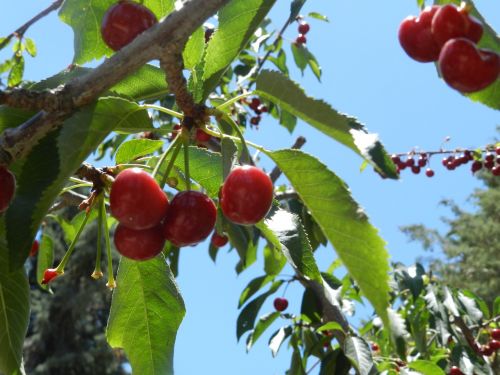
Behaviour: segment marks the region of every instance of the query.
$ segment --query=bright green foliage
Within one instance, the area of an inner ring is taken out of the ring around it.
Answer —
[[[254,329],[247,339],[247,350],[248,352],[251,348],[260,337],[265,330],[275,321],[279,318],[281,312],[273,312],[260,317]]]
[[[185,307],[174,278],[165,260],[161,255],[148,261],[138,262],[122,258],[118,269],[117,287],[114,293],[107,331],[108,341],[112,347],[121,347],[126,351],[134,372],[138,374],[173,374],[173,355],[176,332],[185,314]]]
[[[331,243],[345,266],[364,294],[372,304],[379,315],[387,322],[387,309],[389,296],[388,273],[389,269],[388,256],[384,242],[379,236],[376,229],[369,223],[366,215],[352,198],[346,185],[332,172],[323,164],[315,158],[298,150],[282,150],[266,153],[279,167],[295,189],[302,200]]]
[[[257,79],[256,93],[301,119],[330,137],[350,148],[376,166],[379,171],[390,178],[398,178],[394,165],[375,134],[368,133],[363,125],[355,118],[338,112],[329,105],[323,101],[308,97],[300,87],[294,82],[280,73],[271,71],[262,71]]]
[[[434,363],[430,361],[422,360],[418,360],[410,363],[409,366],[412,369],[419,372],[424,375],[445,375],[445,373],[439,366]]]
[[[133,161],[133,160],[150,154],[161,148],[163,145],[163,141],[159,140],[139,139],[134,139],[121,144],[119,148],[117,149],[115,157],[116,164],[122,164]]]

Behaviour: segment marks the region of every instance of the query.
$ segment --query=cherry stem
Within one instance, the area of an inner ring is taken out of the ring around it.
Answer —
[[[96,256],[95,267],[93,272],[91,276],[95,279],[102,277],[101,263],[102,249],[102,229],[103,221],[105,218],[102,211],[99,206],[98,218],[97,237],[97,251]],[[98,199],[99,199],[99,205],[101,205],[105,195],[101,194]]]
[[[172,169],[176,159],[179,153],[182,146],[182,143],[178,143],[178,144],[174,150],[170,160],[164,173],[162,179],[159,185],[163,188],[166,183],[169,174]]]
[[[61,274],[64,273],[64,269],[71,255],[82,232],[88,221],[91,212],[92,206],[86,211],[86,212],[83,220],[75,236],[68,249],[63,258],[59,264],[56,269],[56,272]]]
[[[108,271],[108,280],[106,285],[109,289],[113,289],[117,286],[114,278],[113,269],[110,240],[109,230],[107,221],[105,201],[103,198],[100,203],[100,215],[103,219],[102,222],[104,230],[104,235],[106,246],[107,253]]]
[[[222,118],[228,122],[236,133],[242,145],[242,159],[251,165],[255,165],[249,151],[246,140],[245,140],[240,128],[239,127],[236,123],[228,114],[224,113],[222,113]]]
[[[154,105],[148,104],[144,104],[139,107],[149,109],[154,109],[167,114],[173,117],[175,117],[181,119],[183,118],[183,115],[180,113],[161,106]]]
[[[171,151],[179,142],[179,136],[177,136],[174,140],[165,151],[161,156],[156,165],[152,173],[152,177],[155,177],[159,171],[159,170],[161,166],[164,162],[166,158]],[[175,161],[175,156],[170,159]],[[165,180],[166,176],[166,174],[165,173],[164,178]]]
[[[191,190],[191,184],[189,168],[189,139],[185,136],[183,141],[184,147],[184,163],[185,171],[186,187],[188,191]]]

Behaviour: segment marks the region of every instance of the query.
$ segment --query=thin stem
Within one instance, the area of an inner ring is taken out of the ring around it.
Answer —
[[[161,128],[142,128],[136,127],[130,128],[124,127],[120,127],[119,131],[124,132],[137,133],[144,132],[148,132],[163,133],[167,134],[171,132],[171,129]]]
[[[73,190],[80,187],[88,187],[92,186],[90,183],[90,185],[87,183],[83,183],[81,184],[77,184],[69,186],[70,187],[63,188],[59,194],[62,194],[68,191]]]
[[[172,169],[176,159],[182,147],[182,143],[178,143],[177,147],[174,150],[168,164],[164,174],[163,175],[160,185],[162,189],[165,184],[169,174]]]
[[[162,112],[174,117],[181,119],[183,118],[183,115],[180,113],[161,106],[149,104],[145,104],[141,105],[141,108],[152,109],[159,110],[157,111]]]
[[[189,168],[189,140],[186,136],[183,143],[184,145],[184,163],[185,171],[186,183],[186,187],[188,191],[191,190],[191,184]]]
[[[229,115],[223,112],[222,111],[222,116],[231,126],[236,133],[242,145],[243,149],[242,155],[244,159],[247,159],[247,161],[250,165],[254,164],[247,146],[247,143],[238,125]]]
[[[154,167],[144,164],[131,164],[126,163],[122,164],[119,164],[115,166],[120,169],[120,168],[124,167],[125,168],[132,168],[136,167],[137,168],[141,168],[145,169],[154,170]]]
[[[70,181],[75,183],[82,184],[82,185],[85,184],[88,186],[92,186],[92,183],[75,177],[70,177],[69,179]]]
[[[70,257],[83,230],[86,225],[90,215],[92,207],[90,207],[90,208],[86,213],[84,218],[75,236],[68,249],[63,258],[59,264],[56,269],[56,272],[61,274],[64,273],[64,269]]]
[[[321,361],[322,360],[317,360],[319,361],[316,361],[313,365],[306,373],[306,375],[311,373],[313,369],[317,367],[319,363],[320,365]]]
[[[224,111],[225,109],[241,99],[251,95],[251,94],[249,91],[248,93],[244,93],[230,99],[224,103],[216,107],[216,109],[220,111]]]
[[[93,272],[91,276],[92,278],[97,279],[101,278],[103,274],[101,268],[102,245],[102,232],[103,220],[106,220],[102,210],[99,206],[98,218],[97,237],[97,251],[96,256],[95,267]],[[100,202],[104,200],[104,195],[102,193],[99,198],[99,205],[103,204]]]
[[[161,156],[152,173],[152,175],[154,178],[157,174],[159,170],[159,169],[164,162],[167,156],[174,147],[178,144],[179,140],[179,136],[178,135],[165,151]]]
[[[113,289],[116,287],[116,283],[114,277],[113,271],[113,267],[111,251],[110,238],[108,225],[106,217],[106,208],[104,198],[101,202],[100,213],[103,218],[103,222],[104,234],[106,246],[107,253],[108,271],[108,280],[106,286],[111,289]]]

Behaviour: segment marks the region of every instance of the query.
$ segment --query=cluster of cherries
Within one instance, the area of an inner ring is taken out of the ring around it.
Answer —
[[[194,245],[206,239],[213,230],[216,222],[217,210],[215,203],[205,193],[190,190],[177,193],[170,203],[167,196],[151,175],[139,168],[130,168],[119,173],[112,185],[110,195],[110,203],[111,213],[119,222],[114,235],[115,246],[122,255],[135,260],[144,260],[154,257],[162,251],[166,239],[178,247]],[[219,204],[224,216],[236,224],[251,225],[263,219],[271,207],[273,196],[273,184],[268,175],[255,166],[238,166],[231,171],[222,185],[219,196]],[[224,246],[228,240],[225,235],[214,232],[210,243],[218,247]]]
[[[298,30],[299,34],[296,38],[295,40],[295,44],[300,46],[301,45],[306,44],[307,40],[305,35],[309,32],[310,28],[310,26],[307,22],[303,21],[299,21]]]
[[[247,103],[250,109],[254,111],[255,115],[250,118],[250,122],[251,126],[259,127],[258,126],[261,120],[261,114],[264,113],[268,112],[268,108],[266,105],[262,104],[260,99],[258,97],[254,97],[248,102]]]
[[[479,152],[472,150],[465,150],[462,152],[457,152],[442,159],[441,164],[448,170],[454,170],[459,167],[467,164],[471,162],[471,170],[473,174],[484,168],[489,171],[495,176],[500,176],[500,146],[493,149],[488,149],[484,156],[481,153],[481,158],[479,158]],[[391,159],[396,165],[398,173],[406,169],[410,170],[415,174],[419,174],[423,168],[429,165],[430,155],[443,153],[443,151],[430,153],[420,152],[408,154],[404,160],[403,155],[392,154]],[[425,171],[426,177],[433,177],[435,173],[429,166]]]
[[[482,23],[469,14],[469,6],[463,3],[460,7],[449,4],[442,6],[436,5],[425,8],[418,17],[410,16],[403,20],[399,28],[399,41],[405,52],[413,59],[420,62],[432,62],[437,61],[442,78],[451,87],[463,93],[469,93],[479,91],[491,85],[497,80],[500,73],[500,56],[496,52],[485,49],[478,49],[476,45],[482,37],[483,31]]]

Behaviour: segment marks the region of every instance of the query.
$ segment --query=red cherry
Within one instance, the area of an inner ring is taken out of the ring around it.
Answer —
[[[492,356],[495,351],[490,345],[485,345],[480,349],[480,353],[485,356],[490,357],[488,356]]]
[[[162,251],[165,242],[160,225],[154,226],[156,227],[141,230],[137,230],[129,228],[120,223],[116,228],[114,235],[114,241],[116,248],[120,254],[128,258],[136,260],[146,260],[154,257]]]
[[[496,328],[492,330],[490,334],[491,334],[491,338],[495,340],[500,340],[500,329],[498,328]]]
[[[310,25],[306,22],[304,21],[299,23],[298,30],[299,33],[304,35],[308,33],[310,29]]]
[[[484,166],[486,169],[490,169],[491,170],[494,166],[495,162],[494,164],[494,161],[486,161],[484,162]]]
[[[500,147],[496,147],[495,149],[495,153],[498,155],[500,155]]]
[[[225,246],[228,242],[228,237],[224,235],[219,234],[216,232],[214,232],[211,239],[211,244],[216,247],[220,247],[218,248]]]
[[[276,297],[273,303],[273,304],[276,310],[280,312],[281,312],[287,309],[288,305],[288,300],[285,298]]]
[[[44,272],[43,278],[41,282],[43,284],[47,284],[57,277],[62,274],[62,272],[58,272],[55,268],[49,268],[51,269],[46,269]]]
[[[476,44],[482,36],[482,25],[474,18],[467,13],[464,8],[458,9],[454,5],[448,4],[443,6],[437,11],[432,20],[432,24],[431,29],[435,40],[441,48],[448,40],[455,38],[462,37],[469,39]]]
[[[251,126],[252,125],[256,126],[260,123],[261,117],[259,116],[255,116],[250,119]]]
[[[433,177],[435,173],[432,169],[428,168],[427,168],[425,173],[428,178],[429,176],[429,178]]]
[[[34,240],[32,244],[31,250],[30,251],[29,256],[33,257],[34,256],[38,253],[39,249],[39,242],[38,240]]]
[[[295,42],[298,45],[306,44],[307,40],[305,36],[306,35],[300,34],[299,34],[296,39]]]
[[[0,166],[0,213],[4,212],[8,207],[14,195],[16,184],[15,176],[6,168],[4,166]]]
[[[271,208],[273,196],[273,184],[269,176],[257,167],[245,165],[234,168],[227,177],[222,187],[220,194],[220,205],[223,213],[228,219],[237,224],[249,225],[254,224],[263,219]]]
[[[212,231],[215,225],[217,209],[213,201],[206,195],[200,192],[194,191],[185,191],[177,194],[172,200],[163,224],[163,233],[166,239],[173,243],[175,246],[179,247],[196,244],[204,240]]]
[[[259,98],[252,98],[252,99],[249,105],[250,108],[255,111],[258,109],[261,104],[261,102]]]
[[[488,345],[489,345],[490,348],[494,351],[496,351],[500,349],[500,341],[494,339],[490,341]]]
[[[158,22],[156,16],[147,8],[141,4],[128,0],[121,0],[109,8],[104,15],[101,25],[101,33],[104,41],[109,47],[115,51],[119,50],[136,38],[140,34]]]
[[[376,343],[371,343],[371,350],[375,352],[380,350],[380,348],[378,344]]]
[[[490,161],[494,161],[495,159],[495,158],[494,154],[493,154],[489,152],[485,155],[484,160],[489,162]]]
[[[401,163],[401,160],[399,156],[395,154],[391,155],[391,158],[394,164],[396,164],[396,165]]]
[[[421,168],[419,166],[415,165],[411,167],[412,172],[415,174],[419,174],[421,170]]]
[[[492,51],[477,49],[474,43],[464,38],[457,38],[448,41],[443,47],[439,56],[439,67],[443,78],[448,85],[457,90],[464,93],[468,93],[482,90],[496,81],[500,72],[500,56],[496,53]]]
[[[200,143],[208,142],[211,138],[212,136],[203,131],[202,129],[198,128],[197,130],[196,128],[196,133],[195,137],[197,142],[202,142]]]
[[[500,176],[500,165],[498,165],[494,166],[491,170],[492,174],[495,176]]]
[[[455,366],[454,366],[452,367],[451,367],[449,371],[449,375],[464,375],[460,369],[461,368],[459,368]]]
[[[140,230],[154,227],[160,222],[167,212],[168,206],[168,199],[166,195],[151,175],[139,168],[132,168],[125,170],[118,174],[112,186],[110,194],[110,205],[112,215],[121,223],[132,229]]]
[[[258,108],[258,111],[264,113],[268,112],[268,107],[264,105],[260,105]]]
[[[426,7],[418,17],[412,16],[407,17],[400,25],[398,35],[401,46],[408,55],[415,60],[421,62],[427,62],[436,61],[439,56],[439,46],[435,41],[431,29],[431,25],[433,17],[439,9],[439,6],[433,6],[431,7]]]
[[[481,170],[483,165],[481,161],[477,160],[476,160],[472,163],[471,168],[472,173],[474,173],[480,170],[480,168]]]

